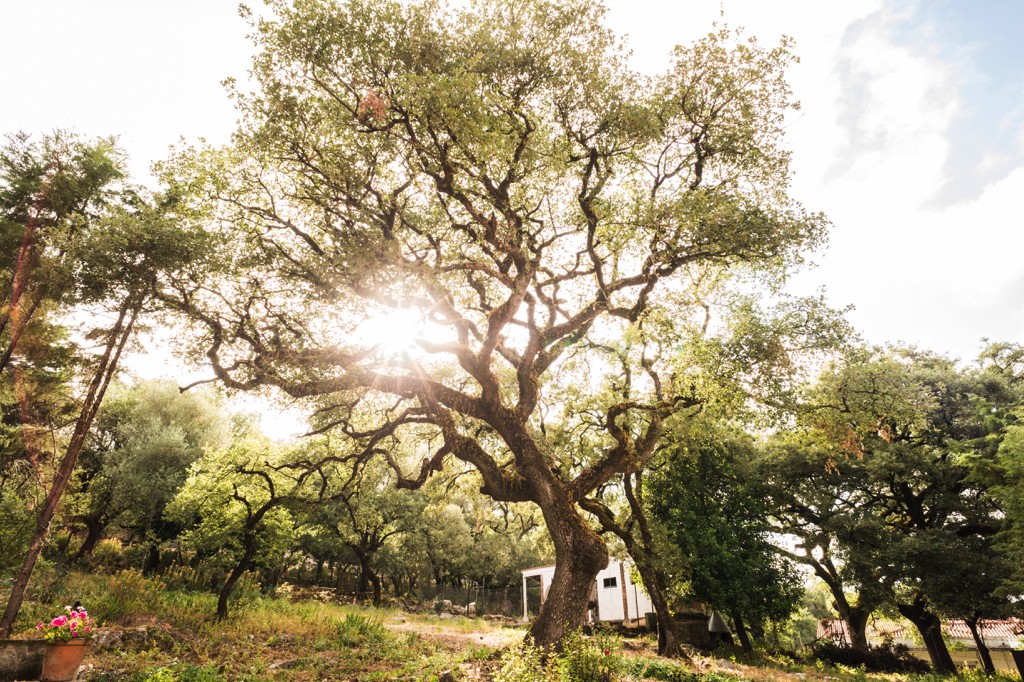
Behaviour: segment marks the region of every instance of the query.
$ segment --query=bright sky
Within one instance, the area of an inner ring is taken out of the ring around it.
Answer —
[[[810,209],[826,213],[834,223],[829,250],[815,258],[819,267],[795,280],[804,293],[825,285],[832,304],[856,306],[850,318],[870,342],[906,341],[969,360],[981,347],[981,337],[1024,342],[1024,234],[1020,206],[1024,185],[1024,4],[1015,0],[964,2],[953,0],[852,0],[848,2],[736,0],[610,0],[609,24],[629,36],[638,68],[659,71],[671,47],[706,33],[720,16],[770,45],[783,33],[794,36],[801,62],[789,73],[802,107],[787,127],[795,169],[794,194]],[[234,0],[177,0],[173,2],[126,0],[0,0],[0,133],[68,128],[87,136],[119,135],[138,178],[180,138],[224,142],[234,127],[235,114],[219,82],[230,75],[244,79],[252,49]]]

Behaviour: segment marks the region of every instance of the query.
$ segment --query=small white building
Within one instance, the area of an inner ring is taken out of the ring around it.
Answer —
[[[634,621],[644,618],[646,614],[655,611],[652,604],[642,585],[633,583],[630,574],[630,567],[623,562],[612,559],[607,567],[599,573],[591,590],[591,601],[597,604],[596,613],[591,611],[591,619],[595,621]],[[530,610],[530,595],[536,594],[539,598],[534,600],[537,609],[545,603],[555,569],[554,565],[523,569],[523,620],[528,621]]]

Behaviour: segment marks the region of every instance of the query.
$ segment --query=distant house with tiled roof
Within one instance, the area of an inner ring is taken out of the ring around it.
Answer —
[[[979,634],[989,650],[997,670],[1013,672],[1017,671],[1010,652],[1024,643],[1024,619],[1013,618],[1002,620],[988,620],[979,622]],[[878,620],[868,625],[866,633],[869,644],[876,645],[889,641],[906,646],[912,654],[924,660],[929,660],[926,650],[922,646],[916,629],[891,621]],[[958,666],[977,667],[980,663],[974,639],[965,621],[957,619],[947,619],[942,622],[943,635],[952,646],[950,653]],[[817,639],[830,639],[838,643],[848,644],[850,640],[846,623],[840,619],[823,619],[818,622]]]
[[[1014,648],[1024,642],[1024,620],[1016,618],[1001,620],[986,620],[979,622],[979,633],[989,648]],[[879,620],[868,625],[866,634],[870,644],[879,644],[885,641],[891,641],[913,647],[918,641],[917,631],[896,622]],[[947,619],[942,622],[943,635],[948,639],[970,648],[975,648],[974,639],[966,623],[959,619]],[[831,639],[839,643],[848,643],[850,639],[845,621],[838,619],[822,619],[818,623],[817,639]]]

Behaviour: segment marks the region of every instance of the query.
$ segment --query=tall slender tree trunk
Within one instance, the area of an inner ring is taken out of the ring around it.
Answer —
[[[623,475],[624,490],[633,518],[639,531],[639,543],[630,532],[621,537],[630,537],[626,547],[636,563],[646,590],[652,601],[658,623],[658,654],[665,657],[681,657],[683,654],[675,627],[675,623],[667,598],[667,579],[663,571],[659,570],[653,553],[655,544],[643,500],[643,480],[640,472]]]
[[[930,657],[933,667],[936,672],[952,674],[956,672],[956,667],[942,635],[940,619],[926,607],[922,595],[917,595],[911,603],[898,604],[898,609],[902,615],[913,623],[921,635]]]
[[[218,620],[224,620],[228,614],[228,604],[230,596],[236,584],[243,574],[249,569],[252,559],[255,554],[256,543],[254,535],[248,533],[244,541],[245,547],[242,559],[234,567],[226,580],[219,593],[216,616]]]
[[[122,352],[131,335],[141,302],[133,295],[121,307],[117,321],[108,333],[104,353],[100,358],[89,386],[71,438],[43,504],[37,515],[35,528],[25,560],[15,579],[5,611],[0,621],[0,638],[9,637],[23,601],[26,589],[41,551],[60,500],[70,480],[79,456],[110,381],[115,373]]]
[[[376,573],[371,571],[369,575],[373,591],[372,602],[375,607],[379,607],[382,603],[382,582],[380,578]]]
[[[666,593],[667,580],[662,572],[658,570],[655,559],[652,555],[654,542],[642,503],[642,486],[640,476],[636,475],[636,486],[632,481],[633,475],[625,475],[623,479],[625,495],[629,503],[633,524],[639,531],[639,540],[632,530],[617,522],[611,510],[600,501],[588,499],[582,501],[581,506],[597,517],[603,528],[619,537],[636,566],[646,591],[651,599],[658,625],[658,654],[667,657],[679,657],[683,654]]]
[[[361,566],[357,586],[357,596],[361,599],[365,599],[370,589],[369,577],[366,571]]]
[[[380,576],[374,570],[372,566],[372,553],[363,548],[358,545],[350,544],[350,546],[355,552],[360,563],[360,584],[359,589],[361,594],[365,595],[372,586],[372,602],[374,606],[379,606],[382,602],[382,588]]]
[[[16,351],[19,340],[22,333],[42,299],[42,294],[26,309],[21,304],[21,298],[30,281],[30,274],[34,267],[36,259],[36,234],[33,217],[30,215],[25,226],[12,277],[10,299],[3,308],[0,317],[0,333],[10,324],[11,328],[9,344],[0,356],[0,372],[6,369]],[[33,210],[39,210],[42,198],[41,191],[33,204]]]
[[[270,499],[254,512],[249,513],[243,530],[243,555],[241,559],[229,575],[218,596],[217,615],[218,621],[226,618],[228,614],[228,600],[237,582],[250,567],[257,548],[257,538],[256,533],[265,515],[273,508],[282,502],[282,498],[276,497],[272,493]]]
[[[638,562],[637,569],[640,574],[645,590],[650,598],[655,611],[658,631],[658,655],[666,657],[678,657],[682,655],[681,643],[675,628],[675,623],[663,586],[663,582],[655,569],[647,565],[642,565]]]
[[[964,620],[971,633],[975,643],[985,671],[987,675],[994,675],[996,671],[991,655],[991,653],[979,631],[980,618],[976,614]]]

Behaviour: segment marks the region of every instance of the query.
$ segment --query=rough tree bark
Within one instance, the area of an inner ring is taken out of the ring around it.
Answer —
[[[940,618],[929,610],[923,596],[919,592],[910,603],[898,603],[897,608],[902,615],[913,623],[918,630],[926,647],[935,672],[952,674],[956,672],[956,666],[949,652],[943,637]]]

